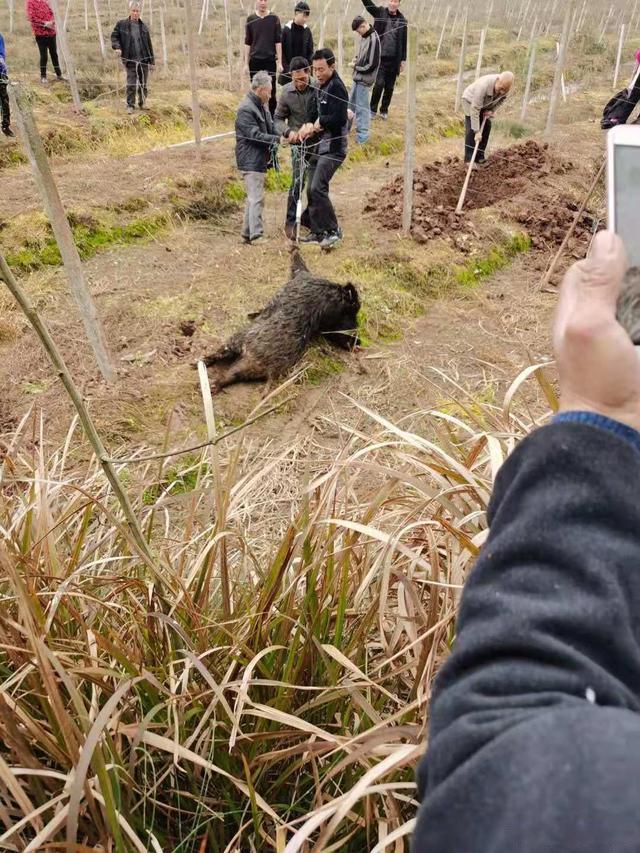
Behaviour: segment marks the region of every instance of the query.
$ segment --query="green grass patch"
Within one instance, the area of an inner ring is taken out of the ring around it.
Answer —
[[[473,259],[464,266],[458,266],[456,270],[456,282],[465,287],[473,287],[481,280],[508,266],[518,254],[528,251],[531,246],[530,238],[526,234],[518,233],[509,238],[503,245],[497,245],[485,256]]]
[[[273,169],[269,169],[267,172],[265,182],[265,188],[267,192],[288,192],[291,184],[291,172],[284,170],[277,171]]]
[[[246,198],[246,192],[243,183],[239,180],[230,180],[227,184],[225,190],[225,194],[228,199],[233,202],[238,203],[244,202]]]
[[[166,214],[156,214],[151,216],[137,219],[123,225],[108,225],[89,218],[82,221],[74,221],[72,216],[69,217],[75,242],[81,258],[85,260],[91,257],[99,251],[115,245],[126,245],[152,238],[167,229],[171,218]],[[60,252],[54,237],[50,235],[43,243],[37,240],[27,240],[23,246],[14,251],[6,252],[8,265],[22,272],[30,272],[45,266],[59,266],[62,262]]]
[[[328,378],[335,376],[343,372],[346,366],[344,362],[337,359],[320,348],[317,348],[310,353],[311,363],[306,373],[306,378],[307,382],[313,385],[318,385]]]

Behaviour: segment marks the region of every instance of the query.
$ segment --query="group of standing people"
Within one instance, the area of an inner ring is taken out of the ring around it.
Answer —
[[[300,242],[318,242],[324,249],[333,248],[343,237],[329,193],[331,179],[346,158],[350,125],[355,120],[358,145],[369,141],[371,116],[376,114],[382,98],[380,117],[387,118],[396,81],[404,66],[407,50],[407,21],[399,9],[400,0],[388,0],[384,6],[377,6],[369,0],[363,0],[364,7],[373,17],[373,25],[359,15],[352,21],[352,29],[361,37],[357,55],[352,64],[353,84],[350,93],[339,75],[334,54],[328,47],[315,50],[313,36],[308,25],[311,9],[305,0],[296,3],[292,20],[283,26],[277,16],[268,10],[268,0],[256,0],[255,12],[247,18],[245,36],[245,71],[250,76],[251,89],[239,107],[236,120],[236,161],[244,180],[247,196],[242,236],[246,243],[255,243],[264,237],[262,218],[265,176],[280,143],[291,146],[292,182],[288,200],[285,227],[285,235],[293,240],[299,224],[309,230]],[[306,185],[308,203],[302,212],[302,196]],[[283,86],[278,99],[276,81]]]

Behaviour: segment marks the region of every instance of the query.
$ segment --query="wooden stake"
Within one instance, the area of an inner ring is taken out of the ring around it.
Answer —
[[[132,539],[142,554],[153,566],[153,558],[148,544],[144,538],[140,526],[114,467],[107,460],[107,454],[82,398],[72,379],[69,371],[46,325],[41,319],[25,292],[16,280],[6,262],[5,258],[0,253],[0,275],[37,334],[57,374],[70,397],[79,417],[86,435],[98,459],[120,505]]]
[[[414,165],[417,103],[416,95],[417,85],[418,33],[416,26],[410,26],[408,34],[408,47],[407,104],[405,136],[404,176],[403,197],[403,216],[402,221],[403,231],[406,235],[410,234],[412,222]]]
[[[82,102],[80,96],[75,73],[75,68],[70,50],[68,45],[64,23],[61,16],[57,0],[50,0],[50,5],[54,14],[54,18],[57,32],[57,40],[65,63],[67,76],[74,106],[78,111],[82,111]]]
[[[161,2],[159,8],[161,43],[163,62],[163,69],[166,73],[168,70],[168,64],[167,45],[165,25],[164,14],[165,7],[164,6],[164,2]]]
[[[481,73],[485,41],[487,32],[486,26],[481,32],[479,48],[478,57],[476,66],[475,77],[476,81],[478,79]]]
[[[564,252],[570,239],[573,234],[578,223],[583,214],[590,199],[604,171],[606,164],[606,157],[605,157],[580,207],[576,213],[573,221],[565,236],[561,245],[541,282],[541,288],[547,287],[558,263]]]
[[[439,58],[442,47],[446,29],[447,24],[450,13],[450,6],[447,6],[439,40],[435,56],[435,60],[438,60]]]
[[[622,52],[624,43],[625,33],[625,24],[622,24],[620,30],[620,36],[619,41],[616,61],[614,75],[613,86],[614,90],[617,86],[618,81],[621,62]]]
[[[197,46],[192,17],[191,0],[184,0],[185,24],[187,43],[190,82],[192,101],[192,112],[194,132],[194,136],[198,158],[201,158],[201,138],[200,111],[198,95],[198,87],[196,61],[197,53]]]
[[[106,57],[106,51],[105,44],[100,15],[98,0],[93,0],[94,7],[100,48],[103,59],[107,58]]]
[[[232,88],[233,80],[233,52],[232,41],[231,24],[228,5],[228,0],[224,0],[225,31],[226,45],[227,60],[229,76],[229,87]],[[208,0],[207,1],[207,10],[208,8]]]
[[[94,303],[87,286],[82,265],[65,210],[62,204],[36,124],[26,95],[18,84],[10,83],[8,89],[19,130],[48,216],[58,245],[70,287],[82,318],[86,333],[103,376],[109,383],[116,377],[108,354],[103,332]]]
[[[537,39],[534,39],[531,45],[529,63],[525,89],[520,117],[521,121],[525,120],[529,99],[536,57],[537,45]]]
[[[471,177],[476,160],[483,133],[485,128],[487,119],[484,117],[480,130],[480,137],[476,142],[473,154],[467,172],[463,186],[456,209],[456,214],[460,214],[462,213]]]
[[[545,135],[547,138],[552,134],[556,114],[558,98],[563,80],[563,76],[568,47],[568,33],[574,4],[574,0],[568,0],[566,7],[565,16],[555,72],[553,84],[550,97],[548,114]]]
[[[561,75],[561,80],[560,85],[563,102],[566,103],[567,99],[566,87],[565,83],[564,70]],[[556,53],[557,59],[559,59],[560,53],[560,44],[556,41]]]
[[[457,87],[456,86],[455,108],[456,114],[460,109],[464,83],[465,61],[469,8],[467,4],[464,14],[462,38],[459,61]]]
[[[602,42],[605,36],[611,17],[613,13],[614,7],[612,4],[607,15],[599,38],[599,42]]]

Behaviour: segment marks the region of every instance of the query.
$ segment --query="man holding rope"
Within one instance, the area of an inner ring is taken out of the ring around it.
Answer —
[[[155,63],[154,54],[148,27],[140,19],[140,3],[136,0],[129,0],[129,17],[118,21],[111,35],[112,48],[121,58],[126,71],[126,101],[128,113],[134,113],[137,92],[139,108],[144,110],[148,90],[147,86],[149,70]]]
[[[335,56],[329,48],[323,48],[315,52],[313,59],[313,74],[317,84],[315,101],[312,107],[311,122],[300,129],[298,136],[301,141],[313,136],[317,139],[317,146],[311,162],[309,181],[309,205],[302,215],[302,224],[311,230],[300,242],[319,243],[323,249],[331,249],[341,241],[342,234],[329,193],[330,180],[346,158],[349,123],[348,92],[335,67]]]
[[[285,226],[285,236],[293,240],[296,236],[296,229],[298,205],[302,195],[307,177],[308,163],[305,156],[306,144],[303,144],[298,135],[301,128],[311,122],[316,98],[315,90],[310,84],[310,72],[309,61],[303,56],[292,57],[289,67],[291,82],[283,87],[274,118],[275,131],[291,143],[292,181],[289,192]]]
[[[478,148],[475,163],[480,166],[485,162],[486,150],[489,141],[492,125],[491,121],[496,111],[505,101],[514,84],[514,74],[508,70],[500,74],[489,74],[481,77],[464,90],[462,102],[465,116],[466,135],[465,140],[465,163],[471,163],[477,144]]]

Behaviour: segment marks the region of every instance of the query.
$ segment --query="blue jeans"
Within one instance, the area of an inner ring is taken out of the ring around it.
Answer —
[[[357,134],[357,143],[362,144],[368,141],[370,133],[371,116],[370,107],[370,88],[362,83],[358,82],[354,82],[350,95],[349,102],[349,107],[355,114],[355,118]]]

